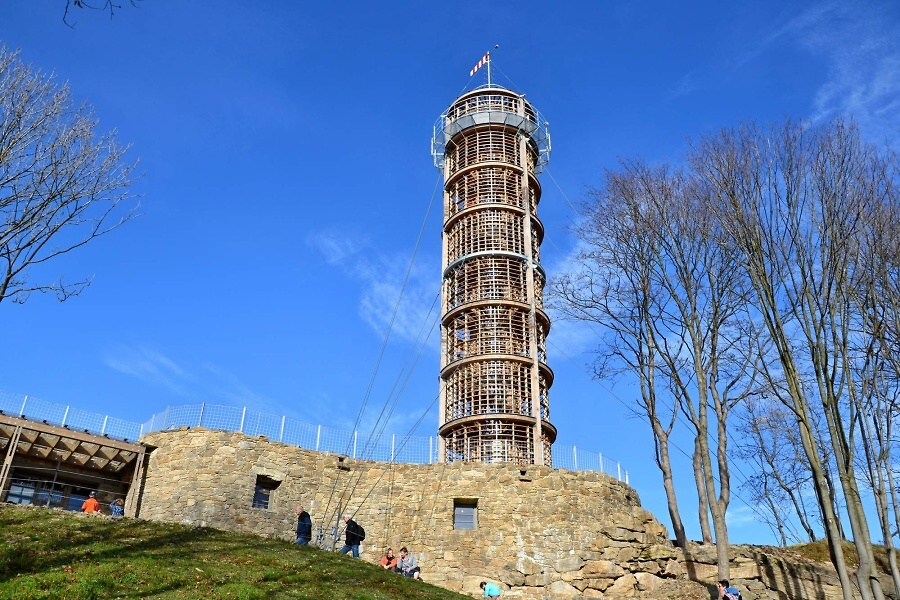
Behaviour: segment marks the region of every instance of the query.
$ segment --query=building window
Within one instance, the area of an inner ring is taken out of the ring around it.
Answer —
[[[7,495],[6,502],[25,505],[32,505],[36,489],[36,483],[28,480],[14,480],[11,484]]]
[[[463,530],[472,530],[477,528],[477,500],[469,499],[454,499],[454,517],[453,521],[454,529]]]
[[[272,492],[282,483],[264,475],[257,475],[256,483],[252,505],[253,508],[268,509],[270,506]]]

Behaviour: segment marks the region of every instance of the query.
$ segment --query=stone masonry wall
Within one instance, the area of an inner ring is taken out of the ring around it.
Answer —
[[[222,528],[293,540],[295,504],[302,501],[315,522],[328,532],[345,505],[367,532],[361,556],[370,561],[378,561],[384,547],[408,546],[419,561],[425,581],[450,589],[475,595],[480,580],[487,579],[502,582],[505,597],[533,598],[558,597],[603,597],[602,592],[613,587],[637,589],[638,580],[619,565],[653,562],[652,572],[662,570],[673,557],[665,528],[641,505],[634,489],[604,474],[528,467],[455,463],[435,465],[391,464],[354,460],[271,442],[263,437],[251,438],[239,433],[196,429],[151,433],[141,440],[158,448],[150,454],[139,516],[148,519]],[[282,482],[272,495],[269,510],[250,508],[257,474]],[[477,501],[477,529],[453,529],[454,500]],[[665,557],[636,555],[635,545],[666,548]]]
[[[408,546],[419,562],[426,582],[478,597],[480,580],[500,582],[505,598],[712,598],[716,574],[714,546],[691,546],[687,553],[672,546],[664,527],[642,506],[634,489],[604,474],[550,469],[546,467],[455,463],[431,465],[391,464],[357,460],[298,448],[239,433],[196,429],[148,433],[141,441],[157,447],[150,456],[142,491],[139,518],[226,529],[293,540],[295,525],[294,507],[301,502],[327,537],[342,511],[349,511],[366,530],[367,537],[361,548],[363,559],[376,563],[385,547]],[[758,549],[737,546],[732,549],[732,579],[740,583],[745,600],[771,599],[842,598],[832,569],[827,565],[801,564],[770,556]],[[453,528],[454,501],[477,502],[477,529],[459,531]],[[267,509],[250,508],[258,475],[280,482]],[[692,588],[675,584],[701,581]]]

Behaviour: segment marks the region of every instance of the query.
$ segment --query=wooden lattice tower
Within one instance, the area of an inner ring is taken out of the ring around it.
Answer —
[[[552,465],[551,447],[557,431],[549,421],[549,390],[554,375],[546,363],[546,339],[551,324],[543,308],[544,273],[538,257],[544,229],[536,213],[541,191],[536,176],[549,158],[550,145],[548,133],[538,113],[524,97],[509,90],[489,84],[460,96],[439,119],[434,138],[435,164],[444,171],[444,196],[441,388],[439,426],[441,460]]]

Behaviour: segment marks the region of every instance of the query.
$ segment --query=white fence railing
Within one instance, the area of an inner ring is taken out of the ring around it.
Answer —
[[[333,452],[360,459],[376,461],[425,464],[439,462],[437,437],[403,436],[392,434],[376,435],[359,431],[350,431],[312,424],[285,416],[264,413],[247,408],[208,404],[172,406],[154,415],[142,424],[87,412],[70,406],[55,404],[30,397],[11,394],[0,391],[0,412],[86,432],[133,441],[150,432],[187,427],[204,427],[210,429],[241,432],[251,436],[263,435],[271,440],[312,450]],[[572,470],[604,472],[628,483],[628,473],[619,463],[599,453],[557,444],[553,446],[553,467]]]

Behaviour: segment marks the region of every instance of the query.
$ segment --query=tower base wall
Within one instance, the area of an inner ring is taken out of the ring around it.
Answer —
[[[385,548],[407,546],[418,559],[425,581],[459,592],[476,593],[481,580],[498,581],[522,598],[544,598],[549,593],[573,597],[590,596],[589,588],[601,592],[628,572],[620,565],[638,560],[635,547],[669,546],[665,528],[642,507],[634,489],[602,473],[555,470],[546,467],[460,463],[424,465],[377,463],[303,449],[237,433],[197,429],[150,433],[141,440],[157,448],[150,456],[141,492],[141,518],[213,527],[293,540],[295,524],[294,507],[301,502],[329,543],[339,514],[348,510],[365,529],[367,536],[361,547],[363,559],[376,562]],[[277,483],[266,509],[251,507],[258,478]],[[474,529],[454,529],[455,507],[474,508]]]
[[[626,484],[602,473],[570,471],[543,467],[468,463],[420,465],[364,461],[304,449],[238,433],[196,429],[149,433],[141,440],[157,448],[150,455],[142,485],[130,493],[139,495],[139,518],[217,528],[293,540],[295,528],[294,506],[301,503],[312,516],[315,530],[323,532],[325,548],[332,546],[332,529],[343,512],[351,512],[368,534],[361,547],[361,558],[376,563],[385,548],[407,546],[417,559],[426,582],[478,597],[480,580],[499,582],[504,597],[526,599],[571,598],[707,598],[714,592],[717,575],[715,546],[691,544],[686,552],[671,545],[665,528],[641,506],[637,493]],[[826,600],[843,598],[832,566],[806,562],[769,548],[732,546],[731,573],[745,600],[819,598]],[[254,492],[259,482],[276,488],[268,494],[268,508],[253,508]],[[475,529],[456,529],[454,517],[474,523]],[[882,578],[886,590],[893,590],[889,577]]]

